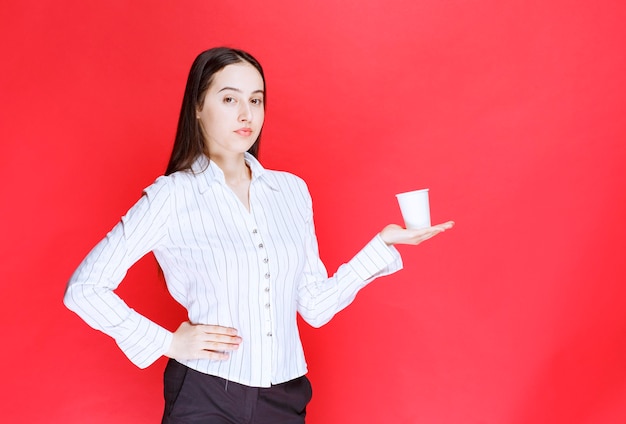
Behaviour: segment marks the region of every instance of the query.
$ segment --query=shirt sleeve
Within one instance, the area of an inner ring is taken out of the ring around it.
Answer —
[[[306,264],[303,278],[298,288],[298,310],[303,319],[312,326],[319,327],[325,324],[337,313],[349,305],[357,295],[358,291],[376,278],[394,273],[403,268],[401,256],[395,247],[387,245],[378,234],[359,252],[348,262],[341,265],[333,276],[329,278],[326,270],[319,256],[319,251],[314,226],[312,209],[309,196],[309,211],[307,219],[306,248]]]
[[[171,344],[172,333],[131,309],[114,291],[119,285],[130,267],[143,256],[163,242],[168,233],[167,225],[170,212],[170,192],[167,178],[161,177],[145,190],[143,195],[112,230],[93,249],[82,262],[71,277],[64,296],[64,304],[92,327],[114,338],[119,347],[134,364],[141,368],[147,367],[165,353]]]

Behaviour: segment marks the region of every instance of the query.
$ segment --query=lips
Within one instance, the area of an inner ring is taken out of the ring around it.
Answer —
[[[245,137],[249,136],[252,134],[252,130],[253,129],[245,127],[247,128],[241,128],[235,131],[235,133]]]

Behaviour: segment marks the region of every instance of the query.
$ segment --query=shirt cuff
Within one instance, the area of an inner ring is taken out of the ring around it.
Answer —
[[[130,335],[121,341],[116,340],[119,347],[133,364],[142,369],[146,368],[157,360],[167,352],[172,342],[173,334],[169,331],[144,317],[139,317],[139,320],[135,322],[136,326]]]
[[[353,270],[363,281],[367,281],[379,277],[391,274],[403,268],[401,256],[394,246],[388,246],[383,240],[379,233],[349,262]]]

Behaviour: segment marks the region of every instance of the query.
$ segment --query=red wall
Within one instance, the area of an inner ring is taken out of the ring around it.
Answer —
[[[417,248],[401,247],[406,269],[365,288],[353,305],[320,330],[301,325],[315,394],[308,413],[312,424],[355,423],[626,423],[626,171],[626,7],[622,1],[412,0],[213,2],[112,1],[108,2],[28,0],[1,4],[0,128],[2,321],[3,422],[46,423],[155,423],[160,419],[163,359],[143,372],[128,362],[109,338],[92,330],[61,305],[65,283],[82,258],[166,166],[186,76],[194,56],[205,48],[225,44],[250,50],[265,65],[269,87],[268,110],[261,159],[267,167],[289,170],[307,179],[313,196],[322,257],[333,271],[388,222],[401,222],[394,193],[429,186],[433,221],[456,220],[457,228]],[[165,292],[152,257],[140,261],[119,290],[129,304],[172,329],[185,317]]]

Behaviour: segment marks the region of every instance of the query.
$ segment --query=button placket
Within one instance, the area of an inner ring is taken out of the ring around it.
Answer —
[[[269,260],[265,246],[257,228],[253,228],[252,231],[258,251],[259,258],[262,263],[261,266],[261,286],[263,291],[260,297],[260,301],[263,306],[265,321],[265,326],[266,336],[269,338],[273,336],[272,330],[271,292],[270,280],[271,276],[269,264]]]
[[[265,304],[271,305],[271,288],[270,270],[273,266],[272,261],[268,254],[268,245],[263,237],[264,229],[268,227],[263,215],[257,215],[255,205],[264,203],[256,195],[254,180],[250,188],[250,209],[251,213],[246,215],[247,228],[251,243],[248,247],[253,251],[249,253],[253,257],[256,252],[256,263],[252,264],[258,274],[251,277],[256,281],[252,281],[255,293],[251,293],[251,299],[256,297],[258,312],[261,316],[259,321],[251,323],[257,332],[256,336],[260,337],[261,375],[261,381],[268,384],[271,382],[274,367],[276,363],[275,356],[274,338],[267,335],[272,333],[273,312],[271,307],[266,309]],[[266,279],[265,274],[270,275]]]

